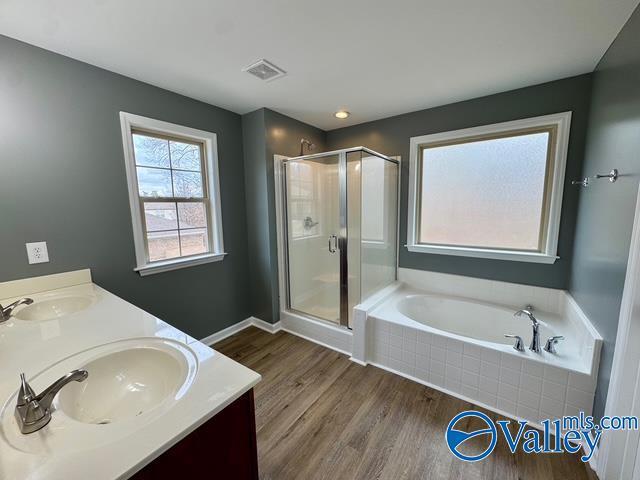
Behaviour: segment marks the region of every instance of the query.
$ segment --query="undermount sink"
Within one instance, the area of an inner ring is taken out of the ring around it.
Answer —
[[[21,433],[14,415],[17,391],[5,401],[0,414],[0,433],[9,444],[19,450],[31,453],[43,453],[96,448],[103,444],[115,441],[158,419],[169,409],[173,407],[192,385],[198,368],[198,360],[191,348],[174,340],[148,337],[117,341],[91,348],[66,358],[50,366],[28,380],[32,387],[38,393],[62,376],[75,369],[85,369],[88,373],[87,379],[82,382],[72,382],[63,387],[54,400],[50,424],[35,433],[26,435]],[[16,377],[16,390],[20,379]],[[78,442],[79,433],[83,440]]]
[[[152,409],[167,399],[175,395],[185,380],[188,372],[184,360],[161,349],[140,347],[116,352],[101,357],[80,367],[90,372],[88,378],[82,383],[74,382],[64,387],[58,395],[58,409],[79,422],[97,424],[107,424],[136,417]]]
[[[13,316],[18,319],[27,321],[42,320],[47,320],[64,316],[83,310],[89,307],[95,300],[94,296],[84,295],[69,295],[67,296],[58,296],[47,299],[37,300],[32,304],[16,310]]]

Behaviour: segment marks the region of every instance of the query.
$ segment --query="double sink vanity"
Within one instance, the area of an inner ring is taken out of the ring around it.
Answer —
[[[165,478],[168,474],[187,475],[207,472],[212,477],[244,479],[258,477],[252,388],[260,381],[260,375],[217,352],[177,329],[92,283],[89,269],[37,278],[0,283],[0,304],[6,307],[24,296],[34,301],[18,305],[0,324],[0,464],[0,479],[76,479]]]

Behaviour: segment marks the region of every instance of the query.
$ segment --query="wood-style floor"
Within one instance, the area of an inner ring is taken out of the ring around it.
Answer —
[[[264,480],[315,479],[347,480],[352,479],[451,479],[460,480],[483,479],[553,479],[564,480],[597,478],[580,460],[577,455],[561,454],[511,454],[501,437],[492,455],[481,461],[469,464],[458,460],[448,451],[444,438],[445,427],[454,415],[470,408],[471,404],[371,366],[363,367],[352,362],[344,355],[284,332],[273,335],[252,327],[214,345],[215,349],[261,374],[263,378],[255,389],[256,419],[260,476]],[[495,414],[485,411],[492,418],[497,418]]]

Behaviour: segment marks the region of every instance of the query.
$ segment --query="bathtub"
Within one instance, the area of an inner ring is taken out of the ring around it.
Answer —
[[[526,420],[537,426],[545,419],[577,414],[582,411],[589,415],[592,410],[602,338],[566,291],[518,285],[423,272],[419,281],[412,277],[396,283],[374,298],[357,307],[354,317],[354,360],[380,367],[509,417]],[[526,316],[514,317],[514,312],[531,304],[539,324],[541,348],[550,336],[561,335],[566,339],[556,344],[557,354],[544,351],[537,353],[528,350],[532,335],[531,321]],[[513,339],[505,338],[504,333],[522,336],[525,352],[515,351]],[[359,349],[355,340],[358,336],[365,339]]]

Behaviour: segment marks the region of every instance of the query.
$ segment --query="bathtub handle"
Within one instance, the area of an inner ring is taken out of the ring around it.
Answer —
[[[503,335],[508,338],[512,338],[516,339],[516,341],[513,347],[516,350],[520,352],[524,352],[525,348],[524,347],[523,341],[521,337],[517,335],[509,334],[508,334]]]
[[[564,340],[564,336],[559,335],[561,336],[553,336],[548,339],[545,345],[544,350],[550,353],[555,354],[557,353],[555,346],[560,340]]]

